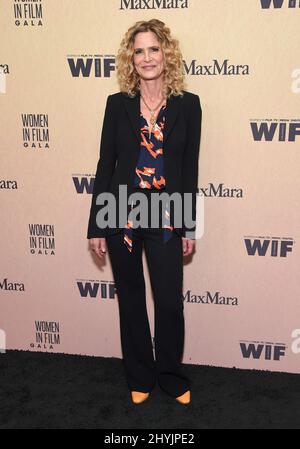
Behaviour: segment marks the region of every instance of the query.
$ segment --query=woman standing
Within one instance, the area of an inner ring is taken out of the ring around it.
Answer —
[[[127,205],[126,223],[105,227],[99,218],[100,206],[96,199],[99,194],[107,192],[113,195],[119,208],[125,201],[120,199],[120,186],[126,187],[129,193],[144,192],[150,206],[151,195],[164,192],[170,195],[177,192],[183,200],[181,211],[185,211],[184,194],[190,194],[192,199],[190,214],[195,221],[199,152],[202,114],[199,96],[183,90],[184,79],[182,57],[177,40],[171,37],[170,29],[160,20],[138,21],[128,29],[121,43],[117,58],[117,72],[121,91],[108,96],[102,129],[100,153],[95,180],[87,236],[90,240],[90,248],[101,260],[105,256],[107,245],[117,292],[120,318],[121,343],[126,377],[133,402],[137,404],[147,399],[157,380],[162,390],[183,404],[188,404],[191,398],[190,381],[184,371],[181,363],[184,345],[183,282],[183,257],[192,253],[195,246],[195,226],[186,227],[185,222],[177,227],[173,212],[166,202],[161,215],[158,227],[134,225],[135,221],[128,212],[134,213],[133,203]],[[142,260],[143,246],[145,251],[153,294],[155,311],[155,361],[146,306],[145,285]]]

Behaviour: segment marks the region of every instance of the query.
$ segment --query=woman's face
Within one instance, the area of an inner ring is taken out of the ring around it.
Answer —
[[[150,80],[159,78],[161,76],[165,66],[163,52],[160,44],[156,36],[151,30],[147,32],[140,32],[135,36],[134,47],[134,51],[133,60],[135,68],[140,77],[145,80]]]

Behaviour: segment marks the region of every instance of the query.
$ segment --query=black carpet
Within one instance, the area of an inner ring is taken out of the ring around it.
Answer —
[[[163,392],[157,384],[149,399],[140,405],[132,404],[125,379],[122,360],[114,358],[106,358],[9,350],[0,356],[0,429],[285,429],[300,429],[300,375],[274,372],[220,368],[197,365],[185,365],[185,369],[192,382],[192,402],[186,406],[180,404]]]

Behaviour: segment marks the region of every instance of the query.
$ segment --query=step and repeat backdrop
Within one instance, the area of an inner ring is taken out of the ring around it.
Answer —
[[[119,91],[116,75],[116,55],[123,35],[136,21],[157,18],[165,22],[180,43],[183,58],[187,90],[199,95],[203,114],[199,166],[199,190],[203,205],[204,233],[197,241],[195,254],[184,262],[184,289],[183,294],[186,328],[184,363],[300,373],[300,257],[298,240],[300,236],[300,51],[300,0],[19,0],[0,0],[0,141],[1,153],[0,192],[1,198],[0,351],[11,349],[121,358],[118,303],[109,257],[102,264],[91,254],[86,236],[92,189],[98,160],[102,122],[107,95]],[[143,253],[147,292],[147,305],[154,345],[154,310],[147,263]]]

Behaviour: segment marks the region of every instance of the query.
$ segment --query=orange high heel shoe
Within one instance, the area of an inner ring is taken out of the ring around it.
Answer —
[[[147,393],[135,391],[131,391],[131,393],[132,401],[136,404],[142,403],[143,402],[149,397],[150,393]]]
[[[191,399],[190,390],[187,391],[182,395],[176,398],[176,400],[182,404],[189,404]]]

